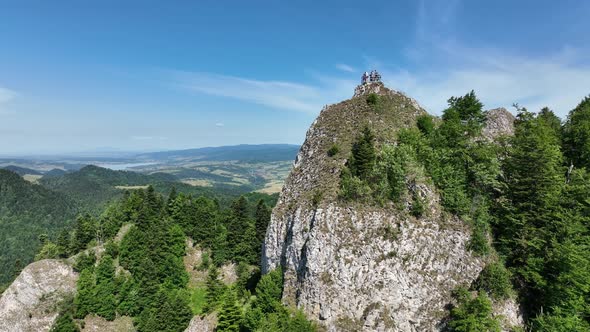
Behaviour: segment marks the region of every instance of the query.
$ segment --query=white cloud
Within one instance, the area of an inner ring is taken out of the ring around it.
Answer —
[[[536,111],[545,106],[552,108],[563,118],[570,110],[578,104],[580,100],[590,92],[590,67],[579,66],[567,61],[559,60],[552,58],[536,58],[496,55],[491,54],[487,55],[474,52],[471,64],[464,66],[427,72],[423,71],[411,72],[400,70],[384,71],[383,76],[386,84],[390,87],[401,90],[418,100],[429,112],[438,114],[447,107],[446,101],[449,97],[463,95],[473,89],[488,109],[501,106],[507,107],[516,102],[532,111]]]
[[[339,101],[341,99],[334,99],[334,88],[328,85],[325,81],[314,84],[305,84],[283,81],[270,81],[257,80],[233,76],[220,75],[211,73],[173,72],[173,78],[176,82],[175,84],[194,92],[237,99],[262,105],[272,108],[278,109],[311,113],[318,113],[327,102]],[[352,94],[354,87],[350,87],[348,95]],[[329,81],[337,84],[339,80]],[[335,95],[340,98],[340,93]]]
[[[224,127],[224,123],[219,122],[214,125],[217,127]]]
[[[532,111],[536,111],[545,106],[552,107],[562,118],[590,92],[590,65],[583,65],[585,53],[567,46],[555,54],[535,55],[518,54],[493,45],[467,47],[459,42],[453,32],[456,27],[456,12],[460,5],[461,1],[419,1],[417,8],[415,35],[414,41],[402,52],[412,65],[406,70],[379,63],[378,67],[382,73],[383,79],[389,87],[403,91],[416,99],[431,113],[439,114],[446,108],[448,97],[463,95],[473,89],[487,108],[508,107],[516,102]]]
[[[356,72],[356,70],[352,67],[348,65],[340,63],[335,65],[337,69],[338,69],[345,72],[352,73]]]

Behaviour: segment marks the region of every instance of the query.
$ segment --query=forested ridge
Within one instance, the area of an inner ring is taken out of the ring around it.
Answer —
[[[20,270],[31,262],[45,239],[56,240],[60,231],[71,227],[78,216],[82,219],[99,217],[110,204],[116,202],[124,196],[125,190],[120,188],[152,185],[158,193],[167,193],[173,188],[186,194],[201,195],[217,200],[220,206],[227,207],[243,191],[233,189],[197,187],[178,182],[172,174],[158,173],[149,175],[128,171],[117,171],[90,165],[72,173],[45,174],[38,184],[30,183],[13,171],[0,169],[0,290],[4,289],[18,274]],[[277,197],[258,193],[248,193],[244,195],[253,200],[263,199],[268,203],[272,203]]]
[[[54,237],[62,228],[70,226],[78,212],[76,204],[65,195],[54,192],[41,186],[29,183],[16,173],[8,170],[0,169],[0,286],[12,280],[32,259],[38,249],[38,235],[43,233]]]
[[[455,290],[455,306],[451,310],[447,326],[450,331],[500,331],[499,317],[492,314],[492,302],[515,296],[522,306],[527,331],[590,331],[590,169],[590,98],[586,98],[562,121],[548,107],[534,113],[515,105],[517,113],[514,136],[499,137],[493,142],[480,136],[486,120],[486,114],[475,92],[463,96],[449,99],[449,105],[439,120],[425,114],[417,119],[417,128],[399,131],[396,145],[377,145],[370,127],[366,127],[353,144],[350,157],[341,174],[340,199],[378,205],[392,204],[403,210],[402,201],[410,201],[410,213],[420,217],[424,212],[424,198],[416,193],[416,180],[425,177],[435,185],[441,197],[441,202],[447,212],[459,216],[468,223],[472,231],[469,247],[474,255],[486,257],[489,262],[473,285],[463,285]],[[378,106],[380,97],[374,94],[367,97],[367,104]]]
[[[75,254],[74,267],[80,274],[76,298],[64,304],[59,318],[52,331],[78,331],[85,316],[90,314],[113,320],[121,316],[133,317],[137,331],[183,331],[195,314],[206,315],[213,312],[217,313],[217,331],[314,331],[314,325],[307,321],[303,314],[292,308],[284,307],[280,302],[282,291],[282,275],[279,270],[261,277],[258,266],[263,238],[270,218],[270,206],[262,199],[251,203],[243,196],[235,200],[229,208],[222,208],[217,201],[204,197],[196,198],[173,190],[165,199],[150,186],[146,189],[127,192],[120,201],[109,206],[98,219],[89,215],[79,217],[71,231],[63,231],[55,241],[46,241],[37,258],[66,258]],[[187,248],[187,237],[203,252],[200,263],[187,269],[183,261]],[[230,263],[236,264],[237,281],[228,285],[220,279],[219,268]],[[203,289],[195,289],[189,282],[189,272],[194,271],[207,271],[207,280]],[[126,230],[123,236],[116,237],[122,228]]]

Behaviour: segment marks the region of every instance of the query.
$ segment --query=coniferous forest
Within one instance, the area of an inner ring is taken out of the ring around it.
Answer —
[[[137,331],[183,331],[195,314],[217,313],[218,331],[314,331],[315,327],[299,311],[281,305],[282,275],[279,269],[261,277],[258,267],[263,237],[270,218],[270,206],[263,200],[251,203],[243,196],[233,202],[229,209],[222,209],[217,201],[203,197],[195,198],[172,190],[167,198],[160,195],[151,186],[146,189],[127,192],[120,201],[112,205],[98,218],[87,215],[78,217],[71,232],[63,231],[54,241],[46,240],[36,259],[73,257],[75,270],[80,273],[76,297],[64,305],[53,331],[78,331],[81,320],[88,315],[96,315],[110,321],[122,316],[133,317]],[[187,238],[191,239],[202,252],[199,266],[186,266],[182,258],[186,256]],[[204,287],[198,288],[189,287],[189,274],[186,269],[203,271],[207,275]],[[237,280],[231,284],[223,283],[219,268],[228,264],[236,264]]]

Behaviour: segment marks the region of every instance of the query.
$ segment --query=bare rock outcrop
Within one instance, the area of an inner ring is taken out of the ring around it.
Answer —
[[[204,317],[196,316],[190,321],[189,326],[185,330],[185,332],[214,332],[217,325],[217,317],[215,312]]]
[[[283,302],[300,307],[329,331],[440,331],[448,314],[448,305],[452,302],[451,293],[458,285],[469,285],[476,279],[486,263],[485,259],[473,256],[467,248],[471,232],[465,222],[441,209],[437,191],[426,180],[417,184],[417,190],[427,203],[427,211],[422,218],[415,218],[406,210],[390,206],[379,207],[338,199],[340,172],[349,155],[352,142],[365,125],[371,127],[376,136],[377,145],[394,144],[398,129],[415,126],[416,117],[426,113],[414,100],[379,83],[371,83],[358,87],[352,99],[324,108],[310,128],[273,212],[263,248],[262,268],[264,273],[281,266],[284,274]],[[513,301],[496,309],[511,318],[520,317]],[[370,105],[365,98],[369,92],[380,95],[378,104]],[[336,144],[340,151],[334,156],[328,156],[327,151]]]
[[[503,136],[512,136],[514,133],[514,123],[516,119],[515,116],[504,108],[497,108],[486,111],[486,123],[482,131],[482,136],[491,141],[494,141]]]
[[[72,267],[59,260],[48,259],[35,262],[27,266],[0,298],[0,332],[41,332],[50,330],[59,313],[59,306],[62,301],[72,298],[75,294],[78,275],[73,271]]]

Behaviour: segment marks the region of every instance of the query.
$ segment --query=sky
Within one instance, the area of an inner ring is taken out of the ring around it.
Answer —
[[[590,92],[590,1],[503,0],[493,1],[366,1],[130,1],[52,1],[0,0],[0,154],[43,154],[115,150],[124,151],[151,151],[240,144],[283,143],[302,144],[307,129],[324,105],[350,98],[364,70],[379,70],[386,85],[416,99],[430,114],[441,114],[450,96],[461,96],[473,89],[488,109],[518,104],[534,111],[546,105],[563,118]]]

